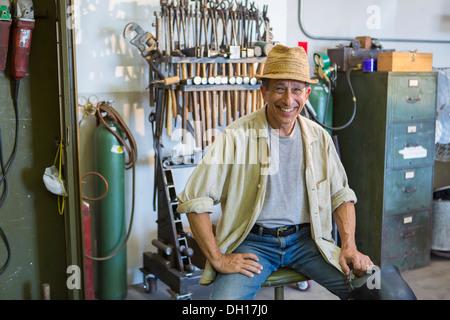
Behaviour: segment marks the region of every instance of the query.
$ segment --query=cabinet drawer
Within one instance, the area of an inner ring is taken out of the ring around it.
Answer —
[[[429,211],[422,212],[384,217],[382,237],[382,256],[381,260],[383,261],[382,267],[392,264],[397,265],[400,269],[405,270],[414,268],[428,264],[430,252],[429,241]]]
[[[434,131],[435,125],[434,121],[425,121],[423,122],[397,123],[389,126],[387,130],[387,138],[388,142],[387,149],[387,168],[397,168],[415,166],[424,166],[433,165],[434,161],[435,137]]]
[[[387,215],[414,210],[426,209],[430,208],[432,203],[433,183],[433,167],[423,167],[417,168],[395,170],[387,170],[385,174],[384,191],[384,214]]]
[[[431,119],[435,117],[436,91],[436,80],[435,76],[430,76],[406,75],[404,76],[393,76],[389,78],[389,103],[388,108],[389,118],[389,122],[418,120],[427,119]]]

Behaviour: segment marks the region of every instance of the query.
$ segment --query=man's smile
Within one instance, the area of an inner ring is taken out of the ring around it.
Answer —
[[[286,108],[280,107],[280,108],[283,112],[288,113],[292,112],[293,110],[297,108],[298,107]]]

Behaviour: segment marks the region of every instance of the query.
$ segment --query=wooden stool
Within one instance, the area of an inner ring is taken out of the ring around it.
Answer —
[[[285,268],[280,268],[270,274],[270,275],[263,284],[262,287],[274,287],[275,295],[275,300],[284,300],[284,285],[294,283],[308,281],[310,280],[307,277],[291,269]],[[299,287],[300,290],[305,291],[310,288],[310,283],[308,282],[308,285],[306,289],[302,289]]]

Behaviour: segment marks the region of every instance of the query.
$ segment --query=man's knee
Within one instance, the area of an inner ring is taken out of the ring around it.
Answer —
[[[251,278],[244,275],[238,273],[232,274],[218,274],[218,275],[213,285],[213,290],[210,298],[213,300],[253,300],[262,285],[269,275],[270,273],[264,271],[260,274],[256,274]]]

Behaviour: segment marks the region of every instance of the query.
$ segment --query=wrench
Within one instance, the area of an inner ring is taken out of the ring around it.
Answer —
[[[138,34],[130,40],[130,43],[136,46],[140,51],[142,56],[145,57],[149,56],[154,49],[155,49],[156,41],[154,37],[151,33],[144,31],[140,26],[140,25],[134,22],[129,22],[126,26],[123,34],[124,38],[128,38],[134,31]]]

